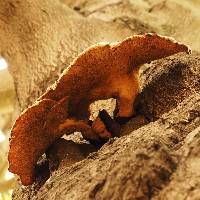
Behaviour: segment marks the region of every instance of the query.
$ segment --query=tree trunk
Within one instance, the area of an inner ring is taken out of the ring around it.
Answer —
[[[89,145],[83,146],[64,140],[54,145],[49,153],[51,176],[47,182],[44,177],[32,185],[25,188],[19,184],[13,195],[13,199],[125,199],[172,199],[176,200],[189,199],[200,199],[200,173],[198,169],[200,148],[199,149],[200,135],[200,54],[189,55],[179,54],[168,58],[159,60],[143,67],[141,75],[141,94],[137,97],[136,108],[138,115],[143,115],[132,119],[123,126],[122,133],[123,137],[111,139],[98,151]],[[173,36],[178,40],[190,44],[195,51],[200,51],[199,43],[195,41],[199,39],[200,23],[194,14],[186,11],[198,5],[191,3],[191,7],[187,8],[185,2],[180,5],[175,1],[141,1],[137,3],[125,0],[95,1],[78,0],[74,1],[66,0],[61,1],[55,0],[5,0],[0,2],[0,54],[9,62],[9,70],[13,77],[20,110],[22,110],[32,103],[50,84],[54,82],[62,71],[83,49],[97,42],[108,41],[119,41],[132,34],[149,31],[156,31],[161,34]],[[176,15],[177,11],[188,17],[183,23]],[[72,157],[70,166],[68,154]],[[73,140],[77,142],[77,137]]]

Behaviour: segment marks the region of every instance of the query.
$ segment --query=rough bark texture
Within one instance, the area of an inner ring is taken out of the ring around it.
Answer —
[[[39,95],[46,90],[47,86],[54,82],[58,77],[62,70],[67,67],[74,57],[84,49],[93,44],[104,41],[116,41],[121,40],[126,36],[131,35],[131,31],[127,28],[119,24],[106,23],[97,19],[87,19],[81,16],[71,9],[57,1],[53,0],[38,0],[34,1],[28,0],[25,1],[15,0],[0,1],[1,12],[0,13],[0,42],[1,40],[0,54],[6,59],[10,66],[10,71],[13,76],[20,108],[23,109],[33,102]]]
[[[189,55],[179,54],[168,58],[156,61],[143,67],[141,75],[141,87],[142,91],[137,100],[136,107],[138,115],[143,115],[132,119],[123,126],[120,138],[113,138],[97,151],[89,144],[77,144],[64,140],[55,144],[49,151],[51,177],[46,181],[49,175],[44,169],[40,171],[37,182],[28,187],[24,187],[19,184],[13,195],[13,199],[126,199],[170,199],[175,200],[190,199],[195,200],[200,198],[200,173],[199,169],[200,137],[200,54]],[[149,31],[156,31],[161,34],[173,36],[178,40],[189,44],[195,50],[200,50],[198,41],[200,23],[194,8],[199,6],[194,0],[187,8],[187,1],[181,1],[182,5],[175,1],[127,1],[117,0],[95,1],[78,0],[74,1],[66,0],[61,1],[51,0],[6,0],[0,2],[0,54],[9,62],[10,70],[14,80],[19,105],[22,110],[35,100],[58,76],[61,72],[77,54],[90,45],[100,41],[115,41],[120,40],[131,34]],[[178,19],[177,12],[183,13],[179,15],[188,17],[185,21]],[[106,104],[107,107],[112,106],[113,100],[110,104]],[[78,142],[77,135],[74,141]]]
[[[86,159],[69,167],[60,167],[56,173],[54,172],[47,182],[42,186],[37,183],[25,189],[19,187],[15,192],[14,199],[55,199],[188,199],[196,199],[200,198],[199,193],[200,174],[198,168],[199,158],[199,140],[200,134],[199,130],[200,118],[200,78],[199,74],[200,56],[186,56],[182,54],[176,56],[154,62],[151,67],[144,71],[141,76],[145,80],[142,85],[143,90],[138,99],[137,110],[144,115],[146,119],[153,121],[145,125],[141,123],[140,128],[134,131],[136,125],[134,118],[123,127],[122,132],[123,137],[112,139],[107,143],[98,151],[89,155]],[[63,162],[67,162],[68,158],[65,158]],[[64,156],[69,151],[65,150]],[[40,188],[35,191],[35,187]]]

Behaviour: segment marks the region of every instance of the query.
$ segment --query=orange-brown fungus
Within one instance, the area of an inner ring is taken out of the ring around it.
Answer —
[[[34,169],[38,159],[55,140],[65,134],[69,134],[75,131],[81,131],[84,137],[90,140],[97,141],[102,138],[110,137],[109,133],[102,129],[104,127],[97,117],[92,126],[88,125],[89,111],[89,105],[94,101],[102,99],[107,99],[112,97],[117,99],[119,107],[117,117],[131,117],[134,113],[133,104],[139,91],[139,84],[138,75],[139,65],[180,52],[190,52],[189,48],[185,45],[177,42],[173,39],[168,37],[161,36],[150,33],[142,35],[135,35],[117,43],[105,43],[93,45],[78,56],[62,74],[58,80],[51,86],[47,90],[34,104],[23,112],[16,121],[11,131],[11,135],[10,148],[8,157],[9,163],[9,170],[14,173],[19,175],[23,185],[30,185],[34,180]]]

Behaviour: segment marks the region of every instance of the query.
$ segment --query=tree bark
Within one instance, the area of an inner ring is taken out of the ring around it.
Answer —
[[[56,162],[56,173],[53,165],[51,169],[51,176],[46,182],[46,177],[38,180],[32,186],[24,187],[19,184],[13,195],[13,199],[125,199],[181,199],[200,199],[200,173],[198,168],[200,150],[199,146],[200,134],[200,54],[189,55],[179,54],[174,56],[156,61],[143,67],[140,79],[142,92],[137,99],[136,105],[137,114],[143,116],[132,119],[122,127],[121,138],[114,138],[110,140],[98,151],[88,144],[84,147],[64,141],[56,144],[49,153],[50,161]],[[183,3],[182,7],[174,1],[141,1],[141,5],[127,0],[93,1],[79,0],[75,1],[65,0],[61,1],[55,0],[6,0],[0,2],[0,54],[9,62],[9,70],[13,77],[20,110],[22,110],[32,103],[50,84],[54,82],[62,71],[83,49],[97,42],[108,41],[119,41],[132,34],[149,31],[156,31],[161,34],[172,35],[178,40],[188,43],[196,50],[200,50],[199,43],[195,42],[199,35],[195,33],[198,28],[198,21],[193,14],[188,13]],[[178,11],[189,16],[187,20],[181,23],[175,16]],[[169,20],[162,24],[163,12]],[[194,33],[191,36],[191,28],[196,25]],[[71,157],[69,165],[68,153]],[[172,16],[175,8],[177,10]],[[87,157],[88,153],[94,151]]]
[[[1,44],[0,49],[0,54],[6,59],[9,64],[9,68],[14,80],[17,95],[20,107],[22,110],[30,104],[45,91],[47,87],[56,80],[64,68],[68,66],[72,59],[78,55],[83,50],[89,46],[98,42],[107,41],[118,41],[131,34],[131,31],[127,28],[119,24],[107,23],[97,19],[87,19],[81,16],[74,11],[58,1],[50,0],[51,1],[43,0],[45,1],[39,0],[34,1],[28,0],[8,0],[0,2],[1,11],[0,14],[0,40]]]
[[[200,134],[199,130],[200,118],[200,79],[199,72],[200,56],[185,56],[183,53],[175,56],[154,62],[151,67],[144,71],[141,78],[145,80],[142,86],[143,90],[138,98],[136,107],[138,112],[146,117],[145,125],[141,123],[136,129],[135,119],[130,120],[122,129],[122,133],[123,137],[110,139],[101,149],[96,152],[91,154],[85,159],[67,168],[68,158],[64,158],[65,165],[59,168],[54,174],[54,171],[48,181],[40,186],[39,182],[23,190],[21,186],[15,191],[14,199],[84,199],[172,199],[198,199],[200,191],[199,186],[200,183],[198,166],[199,160],[198,155],[200,150],[199,145]],[[65,149],[65,154],[70,151]]]

